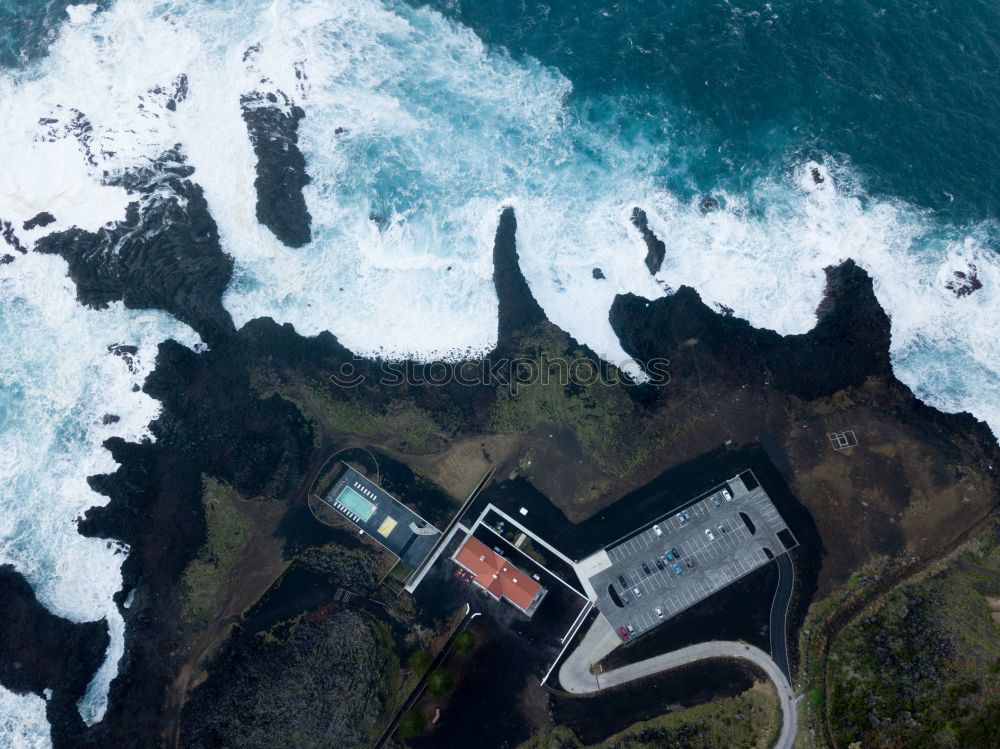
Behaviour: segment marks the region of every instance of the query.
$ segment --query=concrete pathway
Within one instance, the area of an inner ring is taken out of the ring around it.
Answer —
[[[774,683],[778,694],[782,713],[781,733],[775,746],[779,749],[792,749],[797,727],[797,714],[794,694],[786,676],[772,658],[762,650],[744,643],[725,641],[714,641],[698,644],[595,675],[590,670],[591,665],[598,662],[620,644],[620,639],[602,614],[596,620],[579,646],[570,655],[560,668],[559,679],[564,689],[571,693],[585,694],[620,685],[704,659],[724,657],[745,659],[760,667]]]

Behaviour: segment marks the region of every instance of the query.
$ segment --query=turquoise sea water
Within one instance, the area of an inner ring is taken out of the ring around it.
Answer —
[[[894,368],[922,399],[948,411],[967,410],[1000,430],[1000,230],[1000,4],[980,1],[609,2],[437,0],[429,5],[371,0],[107,0],[90,11],[64,0],[0,0],[0,213],[28,247],[37,238],[19,227],[40,209],[57,215],[51,231],[115,220],[129,197],[102,183],[102,174],[141,165],[179,143],[205,193],[237,273],[224,301],[239,325],[265,313],[307,335],[328,329],[357,353],[452,357],[489,348],[497,332],[490,249],[500,206],[516,207],[520,259],[529,284],[550,318],[611,359],[622,355],[606,316],[615,294],[630,291],[654,298],[683,283],[757,325],[788,333],[807,331],[823,291],[823,267],[853,256],[871,274],[879,300],[892,316]],[[61,259],[30,254],[0,267],[0,561],[17,565],[50,608],[77,620],[108,616],[120,626],[112,600],[122,556],[75,535],[74,517],[97,500],[84,478],[114,468],[100,443],[112,433],[138,440],[157,406],[131,388],[148,373],[156,343],[171,335],[193,346],[195,336],[164,314],[81,310]],[[292,253],[255,222],[254,159],[238,106],[241,94],[257,88],[282,91],[306,111],[299,138],[312,181],[305,194],[314,222],[314,242]],[[44,702],[0,691],[0,745],[45,745]],[[42,137],[39,120],[64,117],[73,108],[85,114],[101,147],[99,164],[89,165],[70,134]],[[652,279],[641,262],[646,250],[626,217],[639,204],[668,247],[664,268]],[[105,668],[80,708],[87,720],[98,720],[123,642],[119,626]],[[149,93],[184,74],[191,96],[172,111]],[[142,362],[135,373],[106,351],[114,343],[138,343]],[[958,297],[948,285],[974,270],[984,286]],[[697,206],[706,193],[718,197],[725,209],[705,216]],[[123,416],[119,424],[102,424],[105,412]]]
[[[556,67],[573,82],[575,97],[611,97],[625,128],[645,119],[667,120],[689,140],[677,184],[700,192],[721,182],[732,189],[790,155],[834,154],[849,160],[864,176],[871,192],[892,195],[936,210],[949,220],[996,218],[1000,205],[1000,25],[1000,4],[988,0],[784,1],[657,0],[646,2],[527,0],[485,3],[474,0],[439,0],[430,5],[469,26],[487,42]]]

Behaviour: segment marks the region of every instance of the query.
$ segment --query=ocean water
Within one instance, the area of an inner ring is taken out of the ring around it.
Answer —
[[[756,325],[792,334],[810,329],[824,288],[824,267],[852,257],[873,276],[877,297],[891,316],[893,368],[921,399],[947,411],[967,410],[1000,430],[1000,226],[1000,6],[989,2],[857,1],[718,2],[442,1],[428,5],[372,0],[128,0],[88,5],[0,0],[0,165],[0,218],[12,221],[22,244],[73,225],[94,228],[122,216],[129,196],[101,177],[144,164],[177,143],[193,166],[237,271],[223,302],[238,324],[266,314],[308,336],[328,329],[359,355],[457,358],[486,351],[495,343],[497,304],[491,277],[492,240],[501,208],[515,206],[522,264],[528,283],[551,319],[616,364],[627,358],[606,319],[615,294],[633,292],[653,299],[684,283]],[[141,438],[157,404],[130,388],[148,373],[156,343],[171,336],[195,346],[196,336],[163,314],[79,309],[61,259],[30,254],[0,268],[2,488],[5,513],[0,549],[29,579],[48,607],[70,618],[120,617],[109,599],[120,583],[121,553],[74,536],[73,518],[95,501],[84,476],[113,468],[99,442],[112,433]],[[255,221],[254,156],[239,109],[242,93],[280,90],[306,111],[299,137],[312,181],[304,194],[314,220],[312,243],[288,249]],[[1,693],[0,744],[45,744],[42,700]],[[76,108],[93,124],[94,165],[69,134],[42,140],[39,118],[62,116]],[[627,216],[640,205],[668,250],[662,270],[652,278],[644,267],[645,246]],[[120,623],[116,641],[80,710],[90,721],[99,719],[121,647]],[[149,91],[187,75],[190,95],[173,111]],[[122,341],[141,346],[136,372],[106,350]],[[20,224],[42,209],[54,213],[56,224],[25,233]],[[983,288],[959,297],[955,273],[976,274]],[[723,210],[704,214],[698,207],[706,194],[718,198]],[[119,424],[100,423],[107,411],[123,416]]]

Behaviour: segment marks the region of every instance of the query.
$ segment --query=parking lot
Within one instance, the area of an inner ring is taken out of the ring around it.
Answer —
[[[617,631],[622,627],[638,636],[765,564],[794,546],[794,539],[767,494],[748,471],[746,483],[739,476],[628,537],[618,541],[604,551],[611,563],[589,578],[590,586],[596,593],[598,607]],[[782,530],[793,542],[787,549],[777,535]]]

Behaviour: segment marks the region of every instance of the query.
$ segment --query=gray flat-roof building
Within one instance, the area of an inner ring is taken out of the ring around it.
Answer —
[[[345,463],[344,472],[322,499],[327,504],[409,566],[415,568],[422,562],[440,537],[440,531],[379,486]]]

